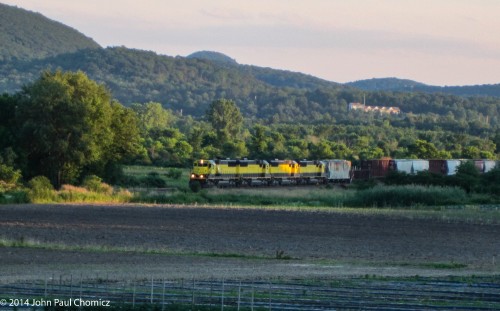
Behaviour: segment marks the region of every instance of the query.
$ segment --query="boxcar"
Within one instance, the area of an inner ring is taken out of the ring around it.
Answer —
[[[361,164],[361,171],[365,171],[368,172],[362,175],[368,175],[368,178],[385,178],[387,175],[389,171],[391,160],[392,159],[375,159],[371,160],[362,160],[360,164]]]
[[[419,172],[429,170],[429,161],[427,160],[413,159],[393,159],[395,160],[391,160],[390,167],[392,169],[399,172],[403,172],[409,174],[415,174]]]
[[[333,182],[350,182],[353,176],[351,168],[351,162],[347,160],[339,159],[334,159],[330,160],[322,160],[325,166],[325,176],[328,181]]]
[[[445,160],[437,159],[433,159],[429,160],[429,171],[436,174],[446,175],[448,176],[455,175],[458,167],[464,160],[454,159]]]

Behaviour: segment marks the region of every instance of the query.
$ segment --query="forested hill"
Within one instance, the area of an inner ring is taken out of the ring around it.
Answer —
[[[106,85],[112,92],[113,96],[125,105],[154,101],[172,109],[197,116],[203,115],[211,102],[218,98],[228,98],[235,101],[246,116],[271,116],[278,112],[283,115],[298,116],[307,108],[307,100],[300,111],[296,108],[296,98],[304,96],[305,92],[312,91],[322,87],[337,90],[344,89],[341,85],[303,74],[244,65],[222,65],[218,62],[197,58],[174,57],[159,55],[153,52],[130,49],[123,47],[101,49],[88,49],[47,58],[28,61],[12,61],[0,65],[0,76],[4,77],[0,82],[0,92],[14,93],[24,85],[38,78],[42,70],[54,70],[73,71],[82,70],[95,80]]]
[[[188,55],[187,58],[202,59],[208,60],[218,64],[218,65],[227,67],[236,66],[240,71],[254,76],[255,78],[273,86],[282,87],[313,90],[322,87],[337,87],[341,86],[337,83],[321,79],[313,76],[291,71],[268,68],[249,65],[239,65],[235,60],[228,56],[218,52],[208,51],[200,51]]]
[[[346,85],[369,91],[388,91],[411,92],[440,93],[450,94],[460,96],[487,96],[500,97],[500,84],[492,84],[465,86],[444,86],[444,87],[428,85],[411,80],[394,78],[376,78],[374,79],[361,80],[353,82],[346,83]]]
[[[204,116],[210,103],[219,98],[225,98],[235,102],[245,117],[262,119],[272,123],[288,122],[331,123],[347,120],[352,123],[366,121],[367,117],[348,113],[348,103],[360,101],[365,97],[367,105],[386,106],[397,106],[405,113],[419,114],[419,120],[412,116],[411,122],[420,122],[424,129],[439,127],[462,131],[470,130],[472,122],[478,133],[484,130],[497,130],[500,118],[500,97],[460,97],[441,93],[430,94],[415,91],[425,85],[407,80],[392,79],[367,81],[344,85],[296,72],[239,64],[233,59],[220,53],[203,51],[184,57],[171,57],[147,51],[130,49],[124,47],[100,48],[96,43],[64,25],[49,20],[39,14],[8,6],[0,5],[3,16],[0,20],[2,26],[0,50],[5,59],[0,62],[0,93],[14,93],[37,79],[43,70],[84,71],[91,79],[104,84],[112,91],[112,96],[126,106],[136,103],[157,102],[169,109],[198,117]],[[25,48],[24,52],[17,51],[15,56],[16,47]],[[398,92],[409,87],[413,92]],[[19,45],[9,43],[8,38],[19,43]],[[360,88],[372,90],[367,92]]]
[[[14,60],[24,60],[37,59],[75,51],[86,48],[101,48],[94,40],[85,36],[76,30],[60,23],[49,19],[40,14],[0,3],[0,62]]]

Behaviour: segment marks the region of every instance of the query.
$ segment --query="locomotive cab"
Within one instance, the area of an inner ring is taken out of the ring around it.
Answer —
[[[190,180],[196,180],[202,182],[204,182],[215,174],[216,166],[214,161],[210,160],[206,160],[200,159],[202,160],[198,160],[193,163],[193,168],[190,175]]]

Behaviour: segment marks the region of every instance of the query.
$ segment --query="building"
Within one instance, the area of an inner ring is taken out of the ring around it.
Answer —
[[[361,110],[365,112],[375,112],[391,114],[400,114],[401,112],[399,107],[395,107],[375,106],[369,106],[359,103],[349,103],[349,110]]]

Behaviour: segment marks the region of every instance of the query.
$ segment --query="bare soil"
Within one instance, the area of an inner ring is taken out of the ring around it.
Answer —
[[[500,270],[500,225],[442,221],[438,219],[410,219],[390,216],[324,212],[306,212],[253,209],[127,205],[14,205],[0,207],[0,238],[77,246],[104,246],[137,249],[169,249],[173,254],[154,254],[114,252],[98,252],[0,247],[0,275],[5,279],[31,279],[57,273],[94,275],[110,274],[123,277],[154,275],[173,278],[190,277],[200,278],[223,277],[229,278],[296,277],[325,277],[373,274],[382,275],[427,275],[498,274]],[[439,269],[428,263],[461,263],[468,267],[461,269]],[[226,257],[197,256],[192,253],[218,253]],[[248,256],[243,258],[228,258],[228,253]],[[277,252],[290,260],[275,260]]]

